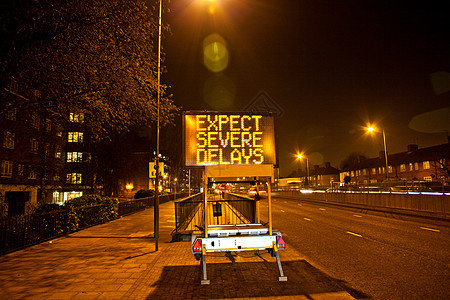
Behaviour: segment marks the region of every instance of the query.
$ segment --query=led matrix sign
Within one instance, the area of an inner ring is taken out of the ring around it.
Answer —
[[[274,118],[270,115],[232,113],[202,112],[194,113],[188,112],[184,114],[185,138],[185,160],[187,166],[198,166],[222,164],[241,165],[272,164],[276,164],[274,130]]]

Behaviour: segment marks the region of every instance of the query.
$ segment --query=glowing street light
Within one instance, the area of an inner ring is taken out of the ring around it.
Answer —
[[[388,180],[388,155],[386,141],[386,137],[384,129],[382,129],[383,143],[384,147],[385,165],[385,176],[387,182]],[[372,126],[368,126],[367,129],[367,131],[371,133],[372,132],[376,132],[376,129]]]
[[[305,158],[306,160],[307,168],[306,166],[307,172],[307,176],[305,181],[305,185],[308,186],[309,184],[308,180],[309,176],[309,160],[307,156],[300,154],[298,154],[297,157],[299,159]]]

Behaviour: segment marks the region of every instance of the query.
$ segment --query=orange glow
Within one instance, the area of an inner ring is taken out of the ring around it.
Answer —
[[[256,164],[272,164],[276,163],[275,152],[274,127],[273,116],[264,115],[232,114],[201,113],[193,115],[185,115],[185,153],[186,165],[191,166],[209,165],[220,164],[220,165],[233,164],[251,165]],[[196,120],[193,122],[187,120]]]

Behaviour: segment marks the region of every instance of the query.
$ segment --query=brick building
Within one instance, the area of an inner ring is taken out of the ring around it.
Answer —
[[[388,154],[388,175],[389,181],[420,181],[427,182],[436,181],[449,184],[449,176],[448,171],[450,167],[449,161],[450,143],[445,144],[419,149],[418,145],[408,145],[407,151],[393,154]],[[362,160],[350,169],[341,174],[341,182],[345,176],[350,176],[352,184],[365,184],[385,182],[386,173],[385,171],[386,165],[384,152],[381,152],[379,157]]]
[[[70,113],[66,118],[53,111],[49,101],[45,100],[38,90],[21,85],[11,77],[1,91],[0,130],[1,143],[0,148],[0,216],[12,216],[27,213],[40,203],[61,203],[70,198],[81,195],[83,190],[87,188],[86,182],[89,177],[89,168],[90,158],[88,138],[84,130],[84,114]]]

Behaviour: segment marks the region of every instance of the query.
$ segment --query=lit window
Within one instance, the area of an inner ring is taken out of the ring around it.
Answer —
[[[351,171],[350,176],[353,177],[354,177],[354,171]]]
[[[405,164],[401,164],[400,167],[400,172],[405,172],[406,170],[406,165]]]
[[[81,184],[82,182],[82,174],[80,173],[68,173],[66,177],[66,183],[73,184]]]
[[[61,193],[57,191],[54,191],[53,193],[52,202],[54,203],[58,203],[62,202],[60,200],[60,195]]]
[[[3,147],[9,149],[14,149],[14,145],[15,133],[10,132],[8,131],[4,131]]]
[[[70,122],[80,123],[84,123],[84,114],[82,113],[70,113],[70,114],[69,118]]]
[[[415,170],[419,170],[419,166],[418,162],[415,162],[414,164],[414,168]]]
[[[414,170],[413,165],[413,163],[409,163],[409,171],[413,171]]]
[[[0,172],[1,177],[8,178],[12,178],[12,173],[13,163],[12,161],[2,160],[1,163],[1,174]]]
[[[82,162],[83,154],[82,152],[67,152],[67,162]]]
[[[376,168],[372,168],[372,174],[376,174]]]
[[[79,143],[83,142],[83,132],[68,132],[68,142],[73,143]]]
[[[393,167],[392,166],[388,166],[388,173],[392,173],[393,171]]]
[[[382,168],[380,167],[378,167],[378,173],[381,174],[382,174]]]
[[[430,169],[430,162],[428,161],[424,161],[423,164],[423,169]]]
[[[38,143],[37,139],[33,138],[30,141],[30,152],[35,153],[37,153],[39,148],[39,141]]]

